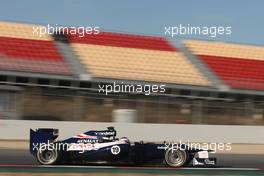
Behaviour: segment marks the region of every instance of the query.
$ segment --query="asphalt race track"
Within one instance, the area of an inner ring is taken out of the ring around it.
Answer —
[[[96,166],[55,166],[49,167],[43,166],[39,167],[35,159],[30,155],[29,151],[25,150],[20,150],[0,149],[0,176],[2,172],[48,172],[61,173],[70,171],[76,173],[88,172],[113,173],[125,173],[136,174],[140,173],[147,174],[164,174],[197,175],[223,175],[221,174],[228,175],[264,175],[264,155],[253,155],[231,154],[213,154],[218,158],[218,163],[216,168],[188,168],[174,169],[162,167],[128,167],[120,166],[122,167]]]
[[[259,168],[264,169],[264,154],[262,155],[255,155],[249,154],[251,155],[235,154],[210,154],[213,155],[217,158],[217,165],[220,167],[244,168]],[[34,165],[38,164],[36,160],[30,155],[29,151],[25,150],[16,150],[4,149],[0,149],[0,165],[6,164],[23,165]]]

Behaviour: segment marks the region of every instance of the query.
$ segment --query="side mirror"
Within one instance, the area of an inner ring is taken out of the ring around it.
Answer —
[[[98,136],[98,143],[103,143],[104,140],[103,140],[102,136]]]

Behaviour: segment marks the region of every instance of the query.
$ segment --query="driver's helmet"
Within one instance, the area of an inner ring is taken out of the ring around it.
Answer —
[[[123,137],[119,139],[123,141],[125,141],[123,142],[129,143],[129,139],[127,137]]]

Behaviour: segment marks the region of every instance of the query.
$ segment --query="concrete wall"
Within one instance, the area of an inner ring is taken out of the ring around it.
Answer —
[[[29,136],[29,129],[44,128],[58,128],[60,135],[59,139],[63,139],[89,130],[95,129],[104,129],[109,126],[113,126],[116,128],[118,137],[122,137],[124,136],[129,137],[130,140],[135,141],[141,140],[148,141],[180,141],[178,140],[184,141],[188,140],[194,142],[228,142],[235,143],[264,144],[264,126],[233,126],[211,125],[194,125],[172,124],[160,124],[126,123],[104,123],[84,122],[50,121],[34,121],[12,120],[0,120],[0,139],[5,140],[28,140]]]

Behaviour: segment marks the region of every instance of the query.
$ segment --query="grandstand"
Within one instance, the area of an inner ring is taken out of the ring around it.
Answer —
[[[87,35],[86,37],[79,39],[79,37],[71,36],[69,38],[72,47],[86,68],[94,77],[115,79],[128,80],[132,80],[155,82],[173,83],[180,84],[186,84],[202,86],[210,86],[210,82],[207,78],[203,76],[201,72],[188,61],[182,53],[176,51],[174,47],[164,39],[159,37],[149,37],[124,34],[110,33],[101,33],[97,35]]]
[[[38,36],[33,34],[33,27],[42,27],[37,25],[7,22],[0,22],[0,118],[19,119],[64,120],[93,121],[112,121],[112,112],[117,109],[132,109],[137,111],[138,122],[169,123],[230,124],[250,124],[255,125],[264,124],[263,115],[264,65],[264,47],[247,45],[207,41],[191,40],[184,41],[181,47],[176,47],[165,38],[157,36],[146,36],[130,34],[107,32],[101,32],[97,34],[87,34],[83,37],[79,37],[78,34],[70,34],[58,33],[51,35]],[[122,93],[106,95],[98,92],[98,84],[114,84],[112,82],[132,84],[166,84],[166,93],[156,93],[149,96],[142,94]]]
[[[39,26],[25,24],[21,24],[1,22],[0,25],[0,50],[1,54],[0,67],[1,70],[8,71],[28,72],[45,74],[68,75],[73,75],[69,67],[64,61],[63,57],[57,49],[53,40],[51,36],[47,35],[47,34],[40,37],[36,35],[33,35],[32,29]]]

